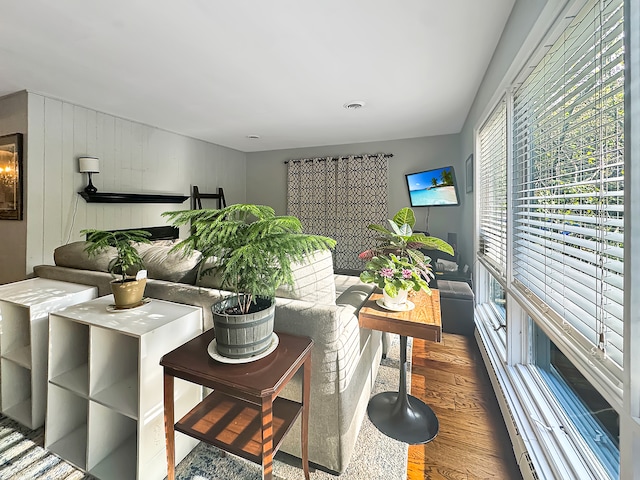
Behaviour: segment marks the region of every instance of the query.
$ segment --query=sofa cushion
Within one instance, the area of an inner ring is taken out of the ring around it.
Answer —
[[[202,276],[199,281],[196,281],[196,284],[202,287],[217,289],[222,289],[222,274],[217,271],[214,266],[214,262],[211,258],[204,262],[202,270],[209,273]]]
[[[280,297],[329,305],[335,304],[336,296],[336,290],[334,276],[332,255],[330,251],[317,251],[309,256],[306,261],[292,264],[293,286],[285,285],[278,288],[275,296]]]
[[[181,283],[194,284],[196,279],[198,263],[202,257],[201,251],[194,251],[188,254],[182,251],[172,251],[173,246],[166,246],[154,244],[143,244],[136,247],[142,259],[149,278],[151,278]]]
[[[108,247],[103,253],[94,257],[90,257],[85,250],[87,242],[83,241],[79,241],[60,246],[54,250],[54,261],[57,266],[94,271],[108,272],[108,266],[110,262],[116,255],[116,249],[112,247]]]
[[[153,244],[138,244],[136,247],[146,268],[148,277],[168,281],[193,284],[196,278],[197,270],[197,265],[202,255],[197,251],[185,256],[182,252],[171,252],[172,247]],[[109,263],[116,255],[116,249],[110,246],[101,254],[90,258],[85,249],[87,242],[80,241],[57,247],[54,252],[54,261],[57,266],[79,269],[107,272]]]

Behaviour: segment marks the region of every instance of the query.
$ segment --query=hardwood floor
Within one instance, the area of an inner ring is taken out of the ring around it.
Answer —
[[[444,333],[440,344],[414,338],[412,357],[412,394],[420,398],[432,407],[438,417],[440,426],[439,434],[431,443],[409,446],[408,471],[408,480],[462,480],[491,479],[522,480],[502,416],[480,353],[474,338]]]

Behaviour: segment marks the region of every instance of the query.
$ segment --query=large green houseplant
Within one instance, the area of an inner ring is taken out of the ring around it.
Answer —
[[[80,234],[86,235],[87,243],[85,250],[90,257],[94,257],[103,253],[111,247],[115,249],[116,256],[109,262],[108,269],[111,274],[120,278],[112,281],[111,285],[116,307],[121,308],[129,308],[139,305],[143,298],[147,278],[137,278],[132,274],[144,268],[144,263],[133,243],[151,243],[149,239],[150,233],[143,230],[108,231],[93,229],[81,230]]]
[[[300,262],[315,251],[333,248],[336,242],[332,238],[302,233],[302,223],[294,216],[276,216],[272,207],[252,204],[234,204],[218,210],[210,209],[168,212],[162,213],[176,226],[190,225],[190,236],[177,244],[174,249],[186,251],[200,250],[203,256],[197,277],[211,274],[220,275],[222,287],[235,295],[212,305],[218,352],[223,356],[240,358],[254,356],[269,349],[275,308],[275,291],[281,284],[293,284],[291,264],[295,262]],[[259,339],[252,339],[256,346],[250,348],[235,344],[233,337],[221,338],[229,330],[237,330],[237,326],[227,330],[224,324],[244,322],[249,324],[262,322],[261,315],[269,317]]]
[[[361,253],[359,257],[367,262],[365,269],[360,275],[360,279],[366,283],[375,283],[384,291],[384,304],[395,305],[406,302],[406,292],[410,290],[423,290],[429,293],[428,280],[433,277],[429,258],[420,249],[436,249],[453,255],[453,248],[446,242],[438,238],[412,231],[415,225],[415,215],[411,208],[405,207],[398,211],[393,218],[388,220],[389,228],[376,224],[372,224],[367,227],[378,233],[377,240],[379,244]],[[400,300],[392,300],[399,296]]]

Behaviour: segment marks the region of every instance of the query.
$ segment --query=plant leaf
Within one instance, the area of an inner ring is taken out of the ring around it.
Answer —
[[[439,250],[454,256],[454,251],[452,246],[445,241],[436,237],[428,237],[423,234],[416,234],[409,240],[410,242],[414,241],[422,243],[426,249],[435,250]]]
[[[393,218],[393,222],[394,222],[399,226],[406,224],[412,229],[415,225],[415,217],[414,213],[412,209],[408,207],[403,207],[405,208],[400,209]]]
[[[401,235],[400,225],[404,225],[402,224],[398,224],[392,220],[389,219],[388,221],[391,227],[392,231],[395,235]]]
[[[408,238],[412,236],[412,229],[410,225],[405,223],[406,224],[402,224],[399,228],[399,235],[403,236]]]
[[[87,237],[87,245],[84,249],[90,257],[98,255],[106,250],[107,248],[112,247],[116,249],[116,257],[110,260],[108,267],[109,272],[113,275],[118,274],[121,276],[121,281],[125,281],[128,271],[136,266],[139,269],[144,268],[143,262],[136,249],[133,243],[151,243],[149,239],[151,235],[148,231],[140,230],[107,231],[92,229],[86,229],[79,232]]]
[[[372,230],[377,231],[386,235],[390,235],[392,232],[387,229],[383,226],[378,224],[371,224],[366,227]]]

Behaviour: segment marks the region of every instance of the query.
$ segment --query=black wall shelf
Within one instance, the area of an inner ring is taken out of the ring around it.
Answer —
[[[90,194],[84,192],[77,192],[85,199],[87,203],[182,203],[189,198],[189,196],[169,194],[144,194],[122,193],[103,193],[101,192]]]

